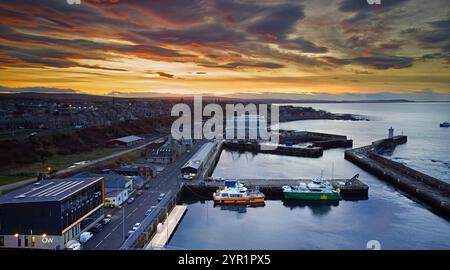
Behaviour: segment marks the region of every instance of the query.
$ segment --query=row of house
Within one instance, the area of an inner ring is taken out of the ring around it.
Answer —
[[[183,153],[187,150],[191,148],[193,143],[192,140],[175,140],[170,138],[165,141],[162,145],[156,148],[150,149],[147,153],[147,161],[150,162],[160,164],[169,164],[173,162]]]

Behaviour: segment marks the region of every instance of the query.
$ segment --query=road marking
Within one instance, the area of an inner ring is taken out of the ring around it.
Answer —
[[[99,242],[95,247],[96,248],[102,244],[103,242],[103,240]]]
[[[104,240],[109,237],[112,233],[111,231],[110,233],[105,236]]]

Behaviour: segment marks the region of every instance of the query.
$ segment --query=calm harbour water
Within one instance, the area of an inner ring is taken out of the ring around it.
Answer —
[[[344,149],[325,150],[323,157],[317,159],[246,153],[223,151],[213,175],[228,178],[311,178],[320,176],[322,169],[325,177],[331,177],[334,163],[333,177],[338,178],[348,178],[360,172],[360,178],[370,186],[369,199],[362,201],[340,201],[338,205],[284,205],[283,201],[267,201],[264,207],[246,209],[246,212],[214,207],[212,202],[196,202],[189,205],[187,213],[170,242],[171,248],[190,249],[365,249],[368,240],[378,240],[384,249],[450,249],[450,222],[432,212],[419,203],[412,200],[381,180],[367,173],[343,158]],[[440,128],[439,123],[450,117],[450,103],[402,103],[400,104],[306,104],[302,105],[338,113],[349,113],[362,114],[370,117],[373,121],[346,121],[324,120],[295,121],[281,124],[280,128],[343,134],[354,140],[354,147],[366,145],[377,139],[386,138],[388,127],[393,126],[397,135],[401,132],[408,136],[408,143],[396,148],[391,158],[445,181],[450,182],[450,129]]]

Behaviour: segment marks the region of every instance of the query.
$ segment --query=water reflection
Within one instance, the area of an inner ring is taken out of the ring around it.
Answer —
[[[339,205],[339,201],[316,200],[315,200],[292,200],[284,199],[282,204],[292,210],[296,208],[304,208],[306,207],[310,209],[312,214],[315,215],[319,215],[319,216],[328,214],[332,209],[332,207],[335,207]]]

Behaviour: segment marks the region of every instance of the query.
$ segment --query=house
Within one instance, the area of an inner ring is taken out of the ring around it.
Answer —
[[[106,142],[106,145],[110,147],[128,147],[137,145],[142,144],[145,140],[145,138],[132,135],[130,136],[129,136],[113,139]]]
[[[116,207],[121,205],[125,202],[126,202],[129,196],[129,193],[127,189],[106,188],[105,188],[105,207]]]
[[[186,149],[186,145],[179,141],[171,139],[168,139],[163,145],[156,149],[151,149],[151,150],[147,152],[147,159],[149,162],[163,164],[167,164],[171,163],[177,159]]]

